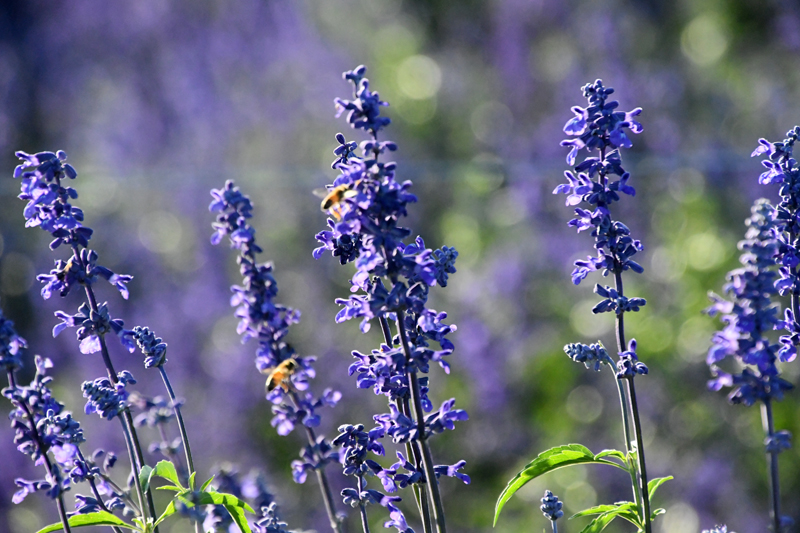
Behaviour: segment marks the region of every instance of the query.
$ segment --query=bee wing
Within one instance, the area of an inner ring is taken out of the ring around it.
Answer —
[[[323,199],[328,195],[330,191],[327,189],[323,187],[319,188],[312,189],[312,193],[317,197],[321,199]]]

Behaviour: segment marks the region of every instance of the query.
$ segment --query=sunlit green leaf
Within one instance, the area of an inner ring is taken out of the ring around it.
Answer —
[[[151,476],[154,475],[172,482],[176,487],[182,487],[174,464],[166,460],[161,460],[156,466]]]
[[[578,444],[570,444],[553,448],[541,453],[511,480],[501,494],[496,504],[494,522],[495,526],[502,509],[508,500],[523,486],[533,479],[556,469],[579,464],[602,464],[616,467],[628,472],[626,468],[613,461],[597,457],[585,446]],[[610,453],[606,455],[614,455]]]
[[[68,523],[71,528],[90,526],[116,526],[137,531],[141,529],[125,522],[116,516],[106,511],[100,511],[92,513],[75,515],[68,519]],[[47,533],[63,530],[63,526],[60,522],[41,529],[36,533]]]
[[[651,499],[658,488],[665,482],[673,479],[673,476],[665,476],[667,477],[656,478],[649,481],[648,486],[648,493]]]
[[[146,492],[149,490],[150,479],[151,479],[154,469],[146,464],[139,472],[139,480],[143,491]]]

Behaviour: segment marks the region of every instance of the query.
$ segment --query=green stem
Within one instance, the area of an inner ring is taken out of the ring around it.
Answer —
[[[446,525],[444,511],[437,479],[435,475],[434,467],[425,429],[424,413],[422,407],[419,381],[416,371],[409,371],[408,375],[411,392],[411,408],[416,418],[418,433],[418,440],[421,452],[421,457],[426,479],[427,479],[433,506],[433,517],[436,524],[437,533],[446,533]],[[409,343],[404,324],[404,310],[397,310],[397,327],[407,363],[411,362],[412,358]]]
[[[180,407],[177,403],[176,396],[170,382],[166,372],[163,366],[158,366],[159,370],[175,411],[177,421],[184,450],[190,477],[195,471],[188,436],[185,425],[184,420],[182,416]]]
[[[144,500],[145,502],[144,492],[139,477],[139,470],[136,463],[135,454],[133,450],[133,444],[130,432],[129,432],[126,420],[120,418],[122,429],[125,439],[131,463],[133,477],[138,498],[138,504],[144,521],[147,522],[147,513],[144,507]],[[150,509],[151,515],[155,517],[152,509]]]
[[[432,525],[430,513],[429,496],[427,487],[425,483],[413,484],[412,487],[420,514],[424,533],[432,533]],[[413,462],[417,470],[421,470],[421,452],[417,442],[408,442],[405,444],[407,457]],[[393,347],[392,337],[388,322],[384,316],[380,316],[379,321],[386,345]],[[395,402],[399,410],[407,417],[412,418],[408,398],[404,398]]]
[[[778,459],[779,451],[775,451],[767,452],[767,459],[768,471],[770,479],[770,490],[771,510],[770,512],[773,524],[773,531],[776,533],[781,533],[780,485],[779,482]],[[762,416],[763,428],[768,438],[774,437],[774,426],[772,408],[770,399],[766,399],[762,405]]]
[[[360,509],[360,513],[363,533],[370,533],[370,531],[367,516],[366,507],[362,501],[359,504]],[[360,476],[358,476],[358,489],[359,497],[363,490],[363,478]]]

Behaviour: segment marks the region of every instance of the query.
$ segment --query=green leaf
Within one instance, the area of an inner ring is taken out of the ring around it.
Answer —
[[[187,489],[183,489],[183,488],[170,485],[164,485],[166,486],[156,487],[155,491],[156,490],[164,490],[177,492],[179,493],[184,491]]]
[[[598,533],[602,531],[616,518],[617,514],[613,513],[605,513],[601,515],[596,518],[581,531],[581,533]]]
[[[249,504],[233,495],[225,493],[221,493],[214,491],[200,493],[198,504],[204,505],[213,504],[218,505],[240,507],[249,512],[255,514],[255,512]]]
[[[631,503],[629,502],[619,502],[616,504],[608,504],[595,506],[584,510],[577,513],[569,517],[570,520],[574,518],[586,516],[603,514],[604,513],[618,509],[619,504],[626,503]]]
[[[511,480],[501,494],[496,504],[494,522],[495,526],[502,509],[509,499],[523,486],[533,479],[546,473],[563,467],[581,464],[603,464],[617,467],[627,472],[627,469],[616,463],[596,456],[585,446],[578,444],[571,444],[553,448],[541,453]]]
[[[172,500],[168,505],[160,517],[156,521],[154,525],[157,526],[167,518],[177,512],[177,509],[175,505],[175,500]]]
[[[648,493],[651,498],[658,488],[665,482],[673,479],[673,476],[668,476],[666,477],[656,478],[649,481],[648,486]]]
[[[213,476],[207,480],[201,487],[200,491],[205,491],[214,479],[215,476]]]
[[[596,455],[594,458],[599,459],[607,457],[614,457],[619,459],[624,464],[626,461],[626,457],[625,453],[618,450],[603,450]]]
[[[245,515],[245,511],[242,507],[229,505],[225,505],[225,507],[231,515],[234,521],[237,525],[242,533],[252,533]]]
[[[183,488],[179,480],[177,472],[174,465],[169,461],[163,460],[158,462],[151,476],[154,475],[166,480],[172,482],[174,486]]]
[[[143,491],[146,493],[149,489],[150,480],[153,474],[154,469],[146,464],[139,472],[139,480]]]
[[[107,525],[121,527],[137,531],[141,529],[125,522],[116,516],[106,511],[101,511],[92,513],[75,515],[68,519],[68,523],[70,527],[99,526]],[[60,522],[41,529],[36,533],[48,533],[63,530],[63,526]]]
[[[656,519],[655,518],[658,516],[666,513],[666,511],[663,507],[658,509],[654,510],[651,515],[651,521]]]
[[[194,490],[195,486],[195,482],[196,472],[192,472],[189,478],[189,488],[192,490]]]

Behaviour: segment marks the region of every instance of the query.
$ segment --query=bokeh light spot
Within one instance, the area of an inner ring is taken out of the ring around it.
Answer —
[[[728,46],[728,40],[723,23],[716,14],[707,13],[697,17],[690,22],[681,34],[681,47],[685,56],[698,66],[710,66],[719,60],[725,52]]]
[[[416,55],[407,58],[397,67],[396,76],[397,85],[404,94],[409,98],[416,100],[423,100],[431,98],[436,95],[441,86],[442,78],[441,70],[436,62],[428,56],[420,55]]]
[[[708,232],[693,235],[687,239],[686,248],[688,255],[688,263],[693,269],[701,271],[707,271],[712,270],[723,263],[727,258],[729,254],[729,249],[723,245],[718,235]]]
[[[680,502],[667,506],[669,512],[663,516],[663,520],[654,522],[659,525],[658,533],[675,533],[693,531],[698,531],[700,526],[698,514],[692,506],[684,502]]]
[[[709,317],[705,316],[697,316],[689,319],[684,322],[680,329],[677,342],[679,353],[684,360],[692,363],[696,363],[704,358],[704,355],[710,346],[710,340],[714,330],[715,325]]]
[[[500,102],[492,101],[487,101],[477,106],[471,115],[470,123],[474,136],[479,140],[490,145],[496,140],[501,140],[507,137],[514,123],[513,116],[509,108]]]
[[[167,212],[160,211],[156,212],[152,212],[143,217],[139,225],[139,237],[142,244],[149,250],[157,253],[168,254],[177,250],[181,242],[183,235],[183,231],[179,220],[175,216]]]
[[[566,409],[568,414],[574,419],[579,422],[586,423],[590,423],[596,420],[602,414],[604,405],[602,396],[594,387],[583,385],[576,388],[568,395],[566,402]]]
[[[599,300],[595,299],[589,299],[578,302],[572,309],[570,313],[570,324],[575,331],[589,339],[599,337],[610,331],[614,324],[613,316],[608,315],[593,315],[591,309],[596,305]]]
[[[480,254],[481,245],[480,238],[480,229],[478,223],[474,218],[455,213],[447,213],[442,220],[442,225],[441,234],[448,236],[449,245],[454,247],[459,251],[458,263],[467,268],[474,265]]]

